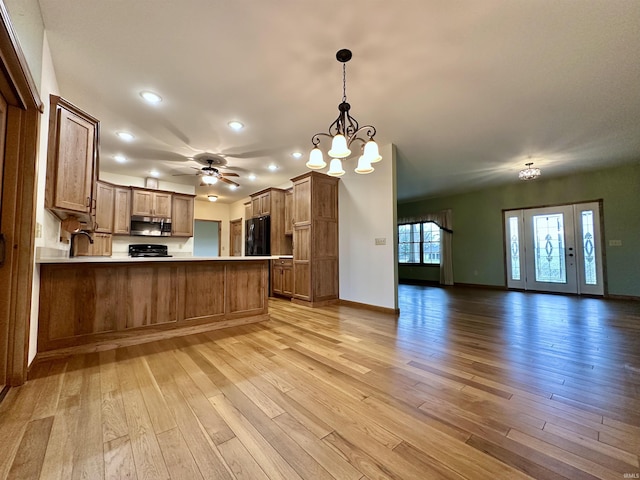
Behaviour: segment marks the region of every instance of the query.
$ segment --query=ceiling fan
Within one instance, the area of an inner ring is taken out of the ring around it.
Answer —
[[[193,157],[193,160],[206,166],[200,168],[189,166],[193,169],[198,171],[194,174],[202,179],[200,186],[206,186],[215,184],[219,180],[225,183],[238,187],[241,185],[225,177],[239,177],[238,173],[223,173],[219,171],[219,168],[231,168],[226,165],[227,161],[224,157],[206,152],[197,155]],[[191,175],[193,174],[175,174],[172,176],[178,176]]]

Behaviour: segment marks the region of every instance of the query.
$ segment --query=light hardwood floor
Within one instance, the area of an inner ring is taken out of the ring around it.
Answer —
[[[269,300],[272,321],[35,364],[29,383],[11,390],[0,407],[0,478],[31,479],[171,478],[176,479],[399,479],[638,478],[640,446],[640,303],[515,292],[400,286],[400,317],[342,306],[310,309],[281,300]]]

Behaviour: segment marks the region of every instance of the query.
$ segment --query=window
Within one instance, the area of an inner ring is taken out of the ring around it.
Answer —
[[[440,264],[440,229],[434,222],[425,222],[421,223],[404,224],[398,226],[398,259],[399,263],[423,264]]]

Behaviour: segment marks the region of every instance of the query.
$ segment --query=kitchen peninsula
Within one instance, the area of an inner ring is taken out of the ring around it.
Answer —
[[[71,353],[77,351],[100,350],[172,336],[268,320],[268,278],[270,257],[174,257],[152,258],[104,257],[50,258],[37,260],[40,265],[40,306],[38,336],[38,357],[42,358]]]

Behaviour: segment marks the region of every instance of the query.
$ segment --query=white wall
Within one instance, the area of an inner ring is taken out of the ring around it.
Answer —
[[[40,118],[40,133],[38,150],[37,173],[36,222],[36,231],[35,246],[37,250],[47,249],[48,254],[54,255],[56,251],[61,255],[65,255],[69,246],[60,242],[60,221],[44,208],[47,155],[49,113],[49,95],[58,93],[59,89],[46,34],[45,32],[43,41],[42,56],[42,77],[33,80],[40,85],[40,90],[41,99],[44,105],[44,112]],[[28,363],[32,363],[37,351],[37,343],[38,321],[40,274],[39,265],[34,265],[29,344]]]
[[[395,146],[391,144],[380,147],[380,153],[384,160],[373,165],[376,171],[366,175],[360,175],[352,172],[356,165],[355,159],[344,162],[345,174],[339,183],[339,239],[340,299],[387,308],[397,309],[396,216],[396,196]],[[375,238],[385,239],[386,245],[375,245]]]

